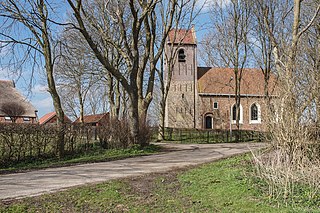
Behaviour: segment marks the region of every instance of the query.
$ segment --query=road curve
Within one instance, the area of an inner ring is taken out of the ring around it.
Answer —
[[[171,151],[154,155],[131,158],[107,162],[85,164],[58,168],[52,168],[28,172],[2,175],[0,175],[0,200],[7,200],[40,195],[46,193],[54,192],[66,189],[70,187],[82,185],[90,183],[96,183],[119,178],[139,175],[156,172],[163,172],[178,168],[205,163],[235,155],[259,149],[267,145],[264,143],[250,143],[198,144],[171,144],[161,143],[161,145],[171,150]]]

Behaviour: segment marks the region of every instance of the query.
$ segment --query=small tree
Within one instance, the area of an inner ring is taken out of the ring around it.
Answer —
[[[16,123],[16,120],[25,113],[25,109],[21,104],[13,102],[7,102],[1,105],[3,106],[0,107],[0,111],[2,111],[2,112],[10,117],[13,123]]]
[[[236,112],[236,124],[238,131],[240,128],[240,112],[241,90],[241,83],[245,66],[247,66],[248,61],[250,44],[249,42],[251,22],[251,2],[247,0],[232,0],[226,5],[218,1],[213,5],[212,12],[213,16],[211,17],[213,25],[213,30],[207,34],[203,47],[202,52],[208,65],[212,66],[231,67],[233,68],[234,91]],[[236,140],[239,140],[238,134]]]

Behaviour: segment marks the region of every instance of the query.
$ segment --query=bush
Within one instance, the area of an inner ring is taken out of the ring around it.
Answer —
[[[107,149],[114,148],[127,148],[130,144],[130,129],[128,123],[124,120],[119,120],[113,119],[115,120],[111,120],[108,126],[105,126],[99,127],[98,135],[100,143],[103,148],[109,148]]]
[[[13,124],[0,124],[0,163],[4,166],[13,162],[18,162],[24,160],[28,158],[40,158],[55,155],[57,136],[57,129],[45,127],[37,125]]]
[[[0,124],[0,163],[3,168],[16,163],[30,160],[43,159],[58,157],[57,153],[58,145],[58,128],[53,125],[46,125],[16,124],[13,123],[9,124]],[[122,149],[127,148],[133,145],[130,133],[130,129],[127,120],[112,120],[108,126],[69,125],[66,126],[64,139],[65,145],[65,155],[71,155],[81,153],[95,149]],[[150,131],[148,125],[142,125],[140,128],[141,133],[139,138],[141,145],[147,145],[150,139]]]
[[[105,148],[126,148],[131,146],[134,145],[131,137],[129,124],[126,119],[120,120],[115,120],[117,119],[110,121],[110,125],[102,127],[99,128],[98,135],[101,146]],[[151,139],[151,135],[152,135],[150,127],[146,124],[144,123],[140,123],[139,132],[139,145],[144,146],[148,145]]]

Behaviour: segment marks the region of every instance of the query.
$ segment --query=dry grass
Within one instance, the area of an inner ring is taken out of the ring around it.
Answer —
[[[313,149],[306,145],[304,148],[300,146],[293,147],[293,153],[288,153],[288,150],[282,147],[275,147],[263,153],[254,153],[254,160],[256,167],[258,177],[266,181],[268,186],[268,191],[269,197],[278,200],[282,200],[287,203],[292,203],[297,202],[294,198],[303,196],[304,202],[310,202],[315,203],[319,202],[319,208],[320,206],[320,160],[316,156]]]

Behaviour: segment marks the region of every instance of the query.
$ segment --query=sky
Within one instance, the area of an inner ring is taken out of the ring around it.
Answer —
[[[28,72],[23,73],[22,76],[15,75],[6,68],[0,66],[0,79],[5,80],[14,80],[16,83],[16,87],[32,104],[38,111],[38,117],[40,118],[47,113],[54,111],[54,106],[53,108],[52,100],[50,95],[47,91],[46,81],[44,79],[44,75],[41,71],[35,73],[35,77],[32,84],[31,93],[28,87],[30,84],[30,77]],[[222,5],[228,4],[230,0],[199,0],[199,6],[206,2],[204,9],[200,15],[195,21],[195,28],[197,32],[197,38],[200,42],[206,31],[206,28],[210,23],[209,17],[208,12],[209,14],[208,6],[214,1],[221,1]],[[6,51],[5,49],[1,49],[0,53],[0,57],[4,56]]]

